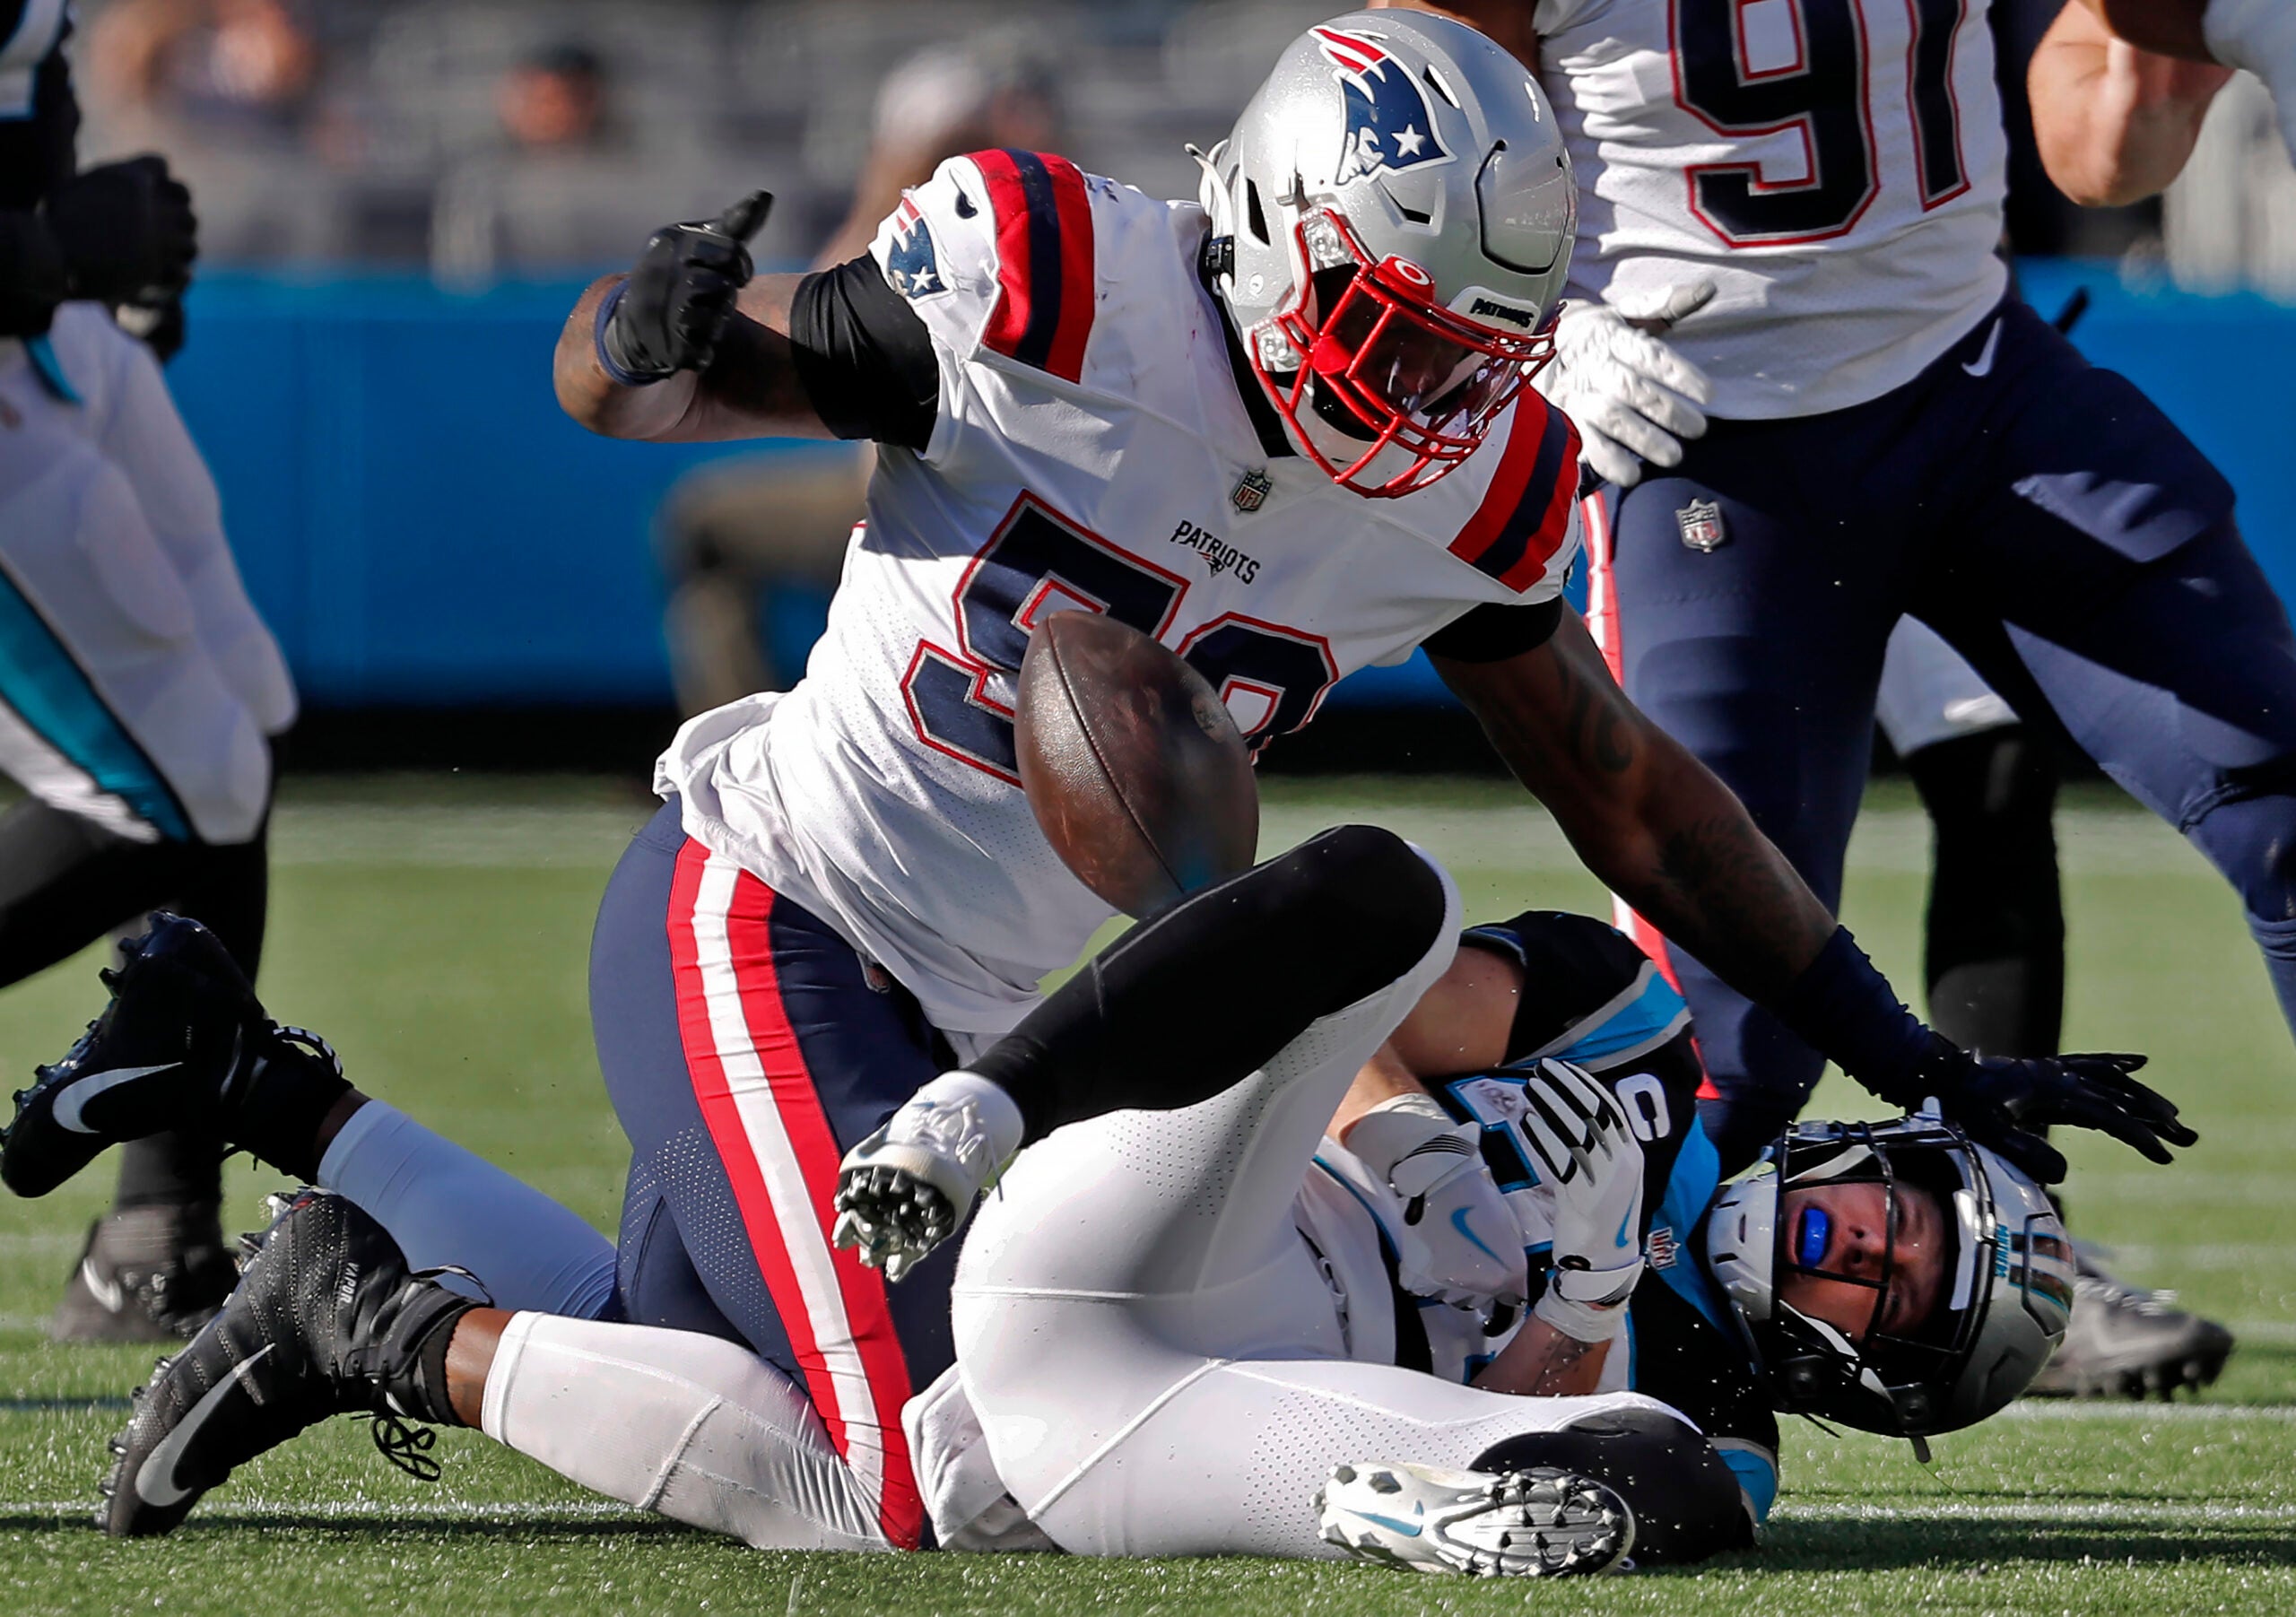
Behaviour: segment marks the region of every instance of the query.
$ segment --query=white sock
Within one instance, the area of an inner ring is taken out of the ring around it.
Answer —
[[[734,1536],[756,1548],[882,1550],[891,1548],[878,1525],[875,1505],[836,1451],[818,1415],[795,1382],[736,1343],[699,1334],[521,1312],[505,1326],[484,1387],[481,1425],[487,1435],[593,1491],[688,1525]]]
[[[459,1145],[451,1143],[385,1103],[370,1100],[348,1119],[318,1165],[318,1185],[341,1194],[379,1221],[402,1248],[413,1269],[459,1267],[474,1275],[494,1305],[508,1309],[535,1309],[590,1319],[604,1311],[613,1297],[616,1279],[615,1246],[570,1210]]]

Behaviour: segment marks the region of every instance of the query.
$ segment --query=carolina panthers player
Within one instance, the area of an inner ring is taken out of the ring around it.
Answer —
[[[122,331],[114,307],[154,315],[150,338],[163,354],[181,339],[180,303],[196,245],[188,193],[158,156],[77,169],[77,109],[64,46],[71,26],[65,0],[0,0],[0,769],[27,793],[0,821],[0,985],[21,980],[164,902],[197,913],[226,937],[251,974],[261,952],[267,886],[265,829],[272,784],[269,738],[292,720],[294,696],[276,646],[248,601],[225,540],[214,487],[170,400],[152,349]],[[220,1150],[213,1139],[169,1135],[138,1143],[123,1154],[117,1206],[93,1227],[50,1328],[61,1339],[159,1340],[187,1335],[223,1298],[234,1276],[218,1222]]]
[[[1556,591],[1576,532],[1573,433],[1531,390],[1572,242],[1575,190],[1552,111],[1525,70],[1462,24],[1353,14],[1298,39],[1206,164],[1205,208],[1158,203],[1042,152],[987,152],[948,162],[887,221],[867,256],[813,275],[753,277],[744,248],[767,199],[657,233],[631,276],[602,279],[575,308],[556,355],[561,404],[602,433],[658,440],[837,431],[881,442],[867,517],[804,681],[689,721],[657,769],[665,807],[631,845],[602,900],[590,987],[600,1064],[634,1152],[619,1269],[604,1293],[632,1319],[741,1341],[818,1413],[878,1542],[917,1543],[926,1519],[898,1413],[951,1360],[945,1255],[896,1289],[830,1243],[839,1163],[922,1084],[1010,1028],[1109,915],[1044,841],[1013,771],[1013,679],[1032,624],[1058,609],[1102,610],[1159,637],[1207,674],[1256,745],[1303,723],[1339,675],[1423,643],[1592,865],[1888,1100],[1935,1095],[1983,1137],[2052,1173],[2062,1162],[2032,1129],[2053,1120],[2105,1128],[2156,1158],[2189,1134],[2117,1056],[1983,1062],[1914,1019],[1717,779],[1626,702]],[[83,1124],[138,1110],[132,1078],[79,1106],[114,1058],[83,1051],[24,1100],[0,1172],[20,1192],[56,1183],[59,1108]],[[398,1137],[378,1125],[331,1144],[361,1162]]]
[[[929,1083],[895,1119],[909,1166],[864,1160],[845,1175],[846,1234],[875,1260],[917,1261],[990,1182],[953,1287],[959,1364],[909,1412],[943,1540],[996,1548],[1000,1532],[1084,1553],[1299,1553],[1304,1529],[1281,1506],[1341,1465],[1321,1496],[1326,1542],[1379,1559],[1447,1569],[1518,1570],[1483,1559],[1520,1504],[1499,1474],[1549,1466],[1613,1487],[1630,1510],[1638,1560],[1675,1563],[1747,1543],[1778,1491],[1777,1411],[1797,1411],[1916,1441],[1982,1420],[2023,1390],[2061,1335],[2072,1300],[2074,1254],[2041,1188],[1942,1120],[1803,1125],[1775,1144],[1765,1172],[1725,1187],[1695,1105],[1700,1074],[1685,1004],[1626,937],[1588,918],[1543,911],[1467,931],[1386,989],[1360,996],[1331,979],[1357,962],[1364,918],[1311,903],[1265,911],[1273,865],[1178,909],[1101,959],[969,1069]],[[1497,1184],[1512,1215],[1479,1226],[1520,1235],[1525,1263],[1430,1296],[1411,1258],[1434,1190],[1364,1162],[1365,1101],[1406,1081],[1431,1088],[1456,1125],[1428,1156]],[[1280,988],[1260,1002],[1270,1025],[1233,1056],[1193,1045],[1177,1008],[1205,957],[1315,961],[1340,1008],[1303,1024]],[[1388,894],[1383,936],[1412,936],[1410,851],[1357,827],[1310,841],[1329,874]],[[1317,1139],[1355,1063],[1376,1043],[1325,1139]],[[1102,1112],[1145,1105],[1161,1075],[1170,1110]],[[1552,1556],[1556,1527],[1533,1512],[1537,1545]],[[1390,1369],[1397,1365],[1455,1385],[1439,1393]]]
[[[960,1361],[903,1417],[938,1543],[954,1548],[1060,1547],[1082,1553],[1362,1553],[1434,1570],[1548,1575],[1696,1559],[1746,1543],[1777,1489],[1774,1404],[1914,1438],[1981,1419],[2022,1387],[2061,1327],[2071,1261],[2038,1188],[1943,1122],[1806,1126],[1780,1146],[1781,1172],[1717,1192],[1686,1009],[1631,943],[1592,920],[1537,912],[1457,936],[1457,894],[1442,873],[1388,832],[1352,826],[1326,833],[1137,927],[962,1070],[935,1078],[900,1113],[918,1172],[871,1163],[846,1176],[847,1230],[876,1262],[920,1259],[1019,1145],[1057,1133],[1012,1167],[970,1239],[955,1294]],[[338,1411],[375,1414],[385,1452],[422,1475],[436,1468],[402,1418],[473,1426],[604,1493],[762,1546],[883,1549],[871,1500],[797,1390],[736,1339],[621,1321],[588,1284],[612,1250],[567,1211],[344,1085],[314,1035],[275,1028],[209,933],[171,917],[141,943],[68,1071],[99,1076],[124,1056],[182,1052],[168,1076],[100,1100],[103,1134],[196,1118],[281,1169],[330,1186],[291,1201],[221,1315],[138,1395],[98,1517],[113,1533],[165,1533],[236,1466]],[[9,1143],[18,1166],[64,1172],[94,1146],[38,1126]],[[1426,1081],[1452,1109],[1398,1158],[1392,1091],[1430,1108]],[[1199,1013],[1202,983],[1239,975],[1257,989],[1215,1031]],[[1449,1225],[1478,1261],[1431,1274],[1429,1226]],[[460,1271],[437,1282],[409,1273],[409,1249]]]
[[[1823,902],[1839,898],[1845,847],[1864,786],[1883,650],[1901,615],[1927,622],[2031,724],[2066,735],[2142,801],[2181,829],[2235,885],[2285,1013],[2296,1015],[2296,894],[2283,855],[2296,829],[2296,636],[2237,531],[2231,490],[2174,426],[2121,378],[2093,368],[2007,290],[1999,259],[2005,143],[1984,9],[1952,0],[1863,9],[1846,0],[1462,0],[1430,6],[1505,32],[1549,89],[1580,178],[1587,230],[1544,388],[1576,422],[1604,487],[1588,504],[1591,622],[1628,696],[1725,778]],[[1804,1035],[1724,978],[1733,969],[1646,913],[1628,917],[1696,1007],[1713,1087],[1708,1118],[1726,1168],[1747,1162],[1804,1104],[1824,1058]],[[2212,1378],[2229,1343],[2187,1334],[2148,1369],[2171,1382]],[[2154,136],[2133,102],[2092,99],[2092,135]]]

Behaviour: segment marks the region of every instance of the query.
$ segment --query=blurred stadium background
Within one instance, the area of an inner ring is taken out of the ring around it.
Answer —
[[[577,286],[627,262],[657,223],[708,214],[758,186],[778,196],[758,256],[795,267],[831,244],[870,164],[896,166],[962,122],[965,101],[1028,102],[1023,121],[1087,167],[1164,196],[1195,194],[1183,141],[1216,139],[1281,43],[1330,8],[1321,0],[86,0],[78,51],[86,161],[158,149],[191,181],[204,253],[172,386],[222,487],[230,534],[256,601],[284,643],[309,713],[286,750],[287,767],[378,762],[643,769],[674,709],[658,509],[681,474],[728,453],[599,442],[552,406],[546,357]],[[2286,596],[2296,584],[2296,511],[2271,493],[2288,449],[2281,379],[2296,371],[2296,186],[2260,89],[2245,84],[2219,100],[2199,157],[2161,204],[2083,213],[2056,196],[2021,138],[2011,222],[2030,300],[2052,315],[2078,287],[2094,299],[2076,340],[2155,396],[2242,488],[2245,526]],[[1339,689],[1318,728],[1271,749],[1272,767],[1474,767],[1484,754],[1423,665],[1367,672]],[[818,569],[760,593],[776,664],[792,676],[826,600]],[[2057,0],[2006,0],[1993,9],[2013,125],[2022,117],[2022,65]],[[746,446],[735,457],[823,452]]]

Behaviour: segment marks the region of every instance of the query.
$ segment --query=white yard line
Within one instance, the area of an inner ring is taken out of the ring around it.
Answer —
[[[418,1523],[426,1519],[568,1521],[626,1518],[633,1522],[666,1519],[613,1501],[495,1502],[439,1501],[415,1506],[376,1500],[323,1501],[253,1500],[233,1500],[204,1506],[199,1518],[211,1523],[242,1520],[303,1517],[351,1518],[387,1516],[394,1522]],[[94,1508],[94,1499],[0,1502],[0,1515],[85,1515]]]
[[[1780,1499],[1773,1521],[1996,1521],[2014,1523],[2126,1525],[2167,1524],[2235,1524],[2267,1526],[2296,1524],[2296,1505],[2261,1506],[2186,1500],[2155,1501],[1945,1500],[1914,1502],[1795,1501],[1789,1498]]]
[[[2260,1424],[2296,1424],[2296,1405],[2266,1405],[2216,1404],[2206,1402],[2149,1403],[2135,1401],[2032,1399],[2019,1400],[1995,1418],[2013,1421],[2163,1424],[2246,1422]]]

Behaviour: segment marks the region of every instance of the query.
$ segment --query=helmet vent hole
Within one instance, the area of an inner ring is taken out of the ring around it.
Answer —
[[[1381,195],[1406,220],[1415,224],[1425,225],[1431,223],[1432,216],[1431,212],[1415,209],[1401,202],[1383,181],[1375,181]]]
[[[1462,104],[1459,97],[1436,66],[1431,63],[1422,67],[1422,80],[1444,100],[1456,109],[1461,109]]]
[[[1272,245],[1272,237],[1265,220],[1259,191],[1256,182],[1247,180],[1245,187],[1246,200],[1246,224],[1252,236],[1262,246]]]

